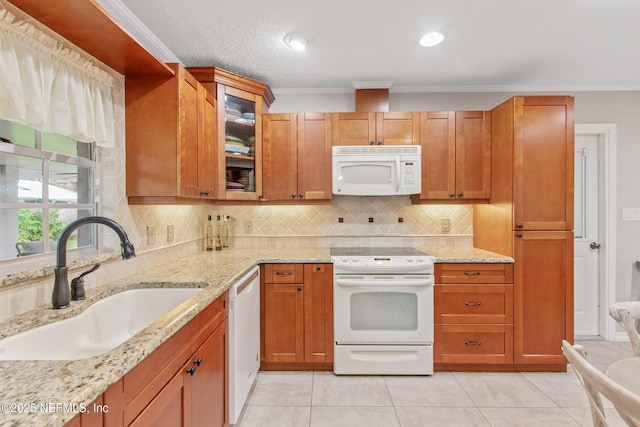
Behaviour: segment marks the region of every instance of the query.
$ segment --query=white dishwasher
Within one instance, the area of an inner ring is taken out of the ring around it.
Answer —
[[[236,424],[260,366],[260,280],[259,267],[256,267],[239,280],[229,291],[229,418],[230,424]]]

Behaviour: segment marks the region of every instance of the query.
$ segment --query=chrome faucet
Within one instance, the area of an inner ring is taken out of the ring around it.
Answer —
[[[119,236],[121,243],[121,253],[123,259],[129,259],[135,256],[135,250],[122,226],[116,222],[108,218],[99,216],[88,216],[76,220],[67,225],[59,237],[57,245],[57,260],[55,270],[55,279],[52,297],[53,309],[59,309],[68,308],[70,301],[70,288],[68,280],[68,268],[66,264],[67,242],[72,233],[78,228],[83,225],[93,223],[106,225],[114,230]],[[74,300],[84,299],[84,290],[76,295],[74,295]],[[96,266],[88,272],[95,271]]]

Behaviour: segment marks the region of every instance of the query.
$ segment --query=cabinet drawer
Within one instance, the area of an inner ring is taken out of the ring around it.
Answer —
[[[485,285],[436,285],[434,294],[435,302],[435,323],[451,324],[472,323],[495,324],[513,323],[513,285],[505,285],[483,284]]]
[[[284,263],[282,264],[265,264],[265,274],[264,283],[303,283],[303,264],[290,264]]]
[[[435,325],[434,357],[437,363],[511,363],[513,359],[513,325]]]
[[[513,283],[513,264],[491,263],[450,263],[446,264],[435,264],[435,279],[436,283],[450,283],[454,284],[459,283]]]

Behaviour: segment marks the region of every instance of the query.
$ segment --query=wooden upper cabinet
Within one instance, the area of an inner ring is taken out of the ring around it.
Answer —
[[[456,198],[475,199],[488,199],[490,195],[491,178],[490,174],[491,168],[491,113],[483,111],[458,111],[455,113],[456,121]]]
[[[215,167],[215,161],[211,151],[214,144],[214,124],[211,120],[215,113],[215,100],[197,80],[178,64],[168,64],[177,74],[172,78],[149,76],[126,79],[126,138],[127,186],[126,191],[130,203],[171,203],[180,198],[191,198],[212,197],[215,191],[210,177]]]
[[[268,201],[283,201],[328,200],[332,198],[331,185],[331,121],[330,114],[318,113],[301,113],[297,114],[263,114],[263,167],[262,171],[264,199]]]
[[[306,200],[330,200],[332,196],[332,179],[331,175],[332,167],[332,130],[331,115],[323,113],[299,113],[297,117],[298,155],[298,196]]]
[[[296,114],[264,114],[263,119],[263,197],[267,200],[288,200],[295,199],[298,194],[298,164]]]
[[[422,148],[422,191],[418,200],[453,200],[460,201],[465,199],[478,200],[488,199],[490,195],[491,141],[490,134],[490,113],[481,111],[445,111],[441,112],[420,112],[420,141]]]
[[[333,113],[332,125],[333,145],[408,145],[417,144],[419,140],[419,113],[405,112],[367,113],[356,112],[358,113]]]
[[[529,230],[572,230],[574,218],[573,206],[574,186],[574,124],[573,107],[574,99],[570,97],[515,97],[514,100],[514,224],[516,229]]]
[[[217,84],[217,98],[219,103],[218,114],[218,199],[227,200],[257,200],[262,197],[262,124],[263,100],[261,96],[229,86]]]
[[[376,143],[386,145],[411,145],[419,143],[419,113],[407,112],[387,112],[383,113],[376,113]]]
[[[420,134],[422,165],[422,178],[420,199],[449,199],[455,197],[455,112],[451,111],[427,112],[420,113]]]
[[[188,79],[182,80],[183,90],[183,96],[181,96],[180,123],[184,125],[184,132],[180,132],[180,151],[179,155],[180,167],[180,193],[184,196],[210,198],[215,198],[215,99],[202,85],[189,75]]]
[[[216,67],[189,67],[187,70],[212,93],[216,94],[217,116],[216,130],[217,148],[217,163],[216,198],[222,200],[257,200],[263,198],[262,183],[262,117],[275,98],[269,86],[261,83]]]
[[[375,141],[375,113],[332,113],[332,120],[333,145],[370,145],[371,141]]]
[[[205,198],[211,199],[216,197],[217,184],[216,175],[216,156],[217,152],[216,135],[216,106],[214,94],[205,89],[201,84],[198,91],[199,98],[198,111],[199,122],[198,145],[199,158],[198,167],[200,195]]]

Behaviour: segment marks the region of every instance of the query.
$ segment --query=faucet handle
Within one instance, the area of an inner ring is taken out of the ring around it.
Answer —
[[[101,266],[98,262],[90,269],[84,272],[77,277],[71,280],[71,298],[75,301],[82,300],[85,298],[84,281],[84,276],[95,271]]]

